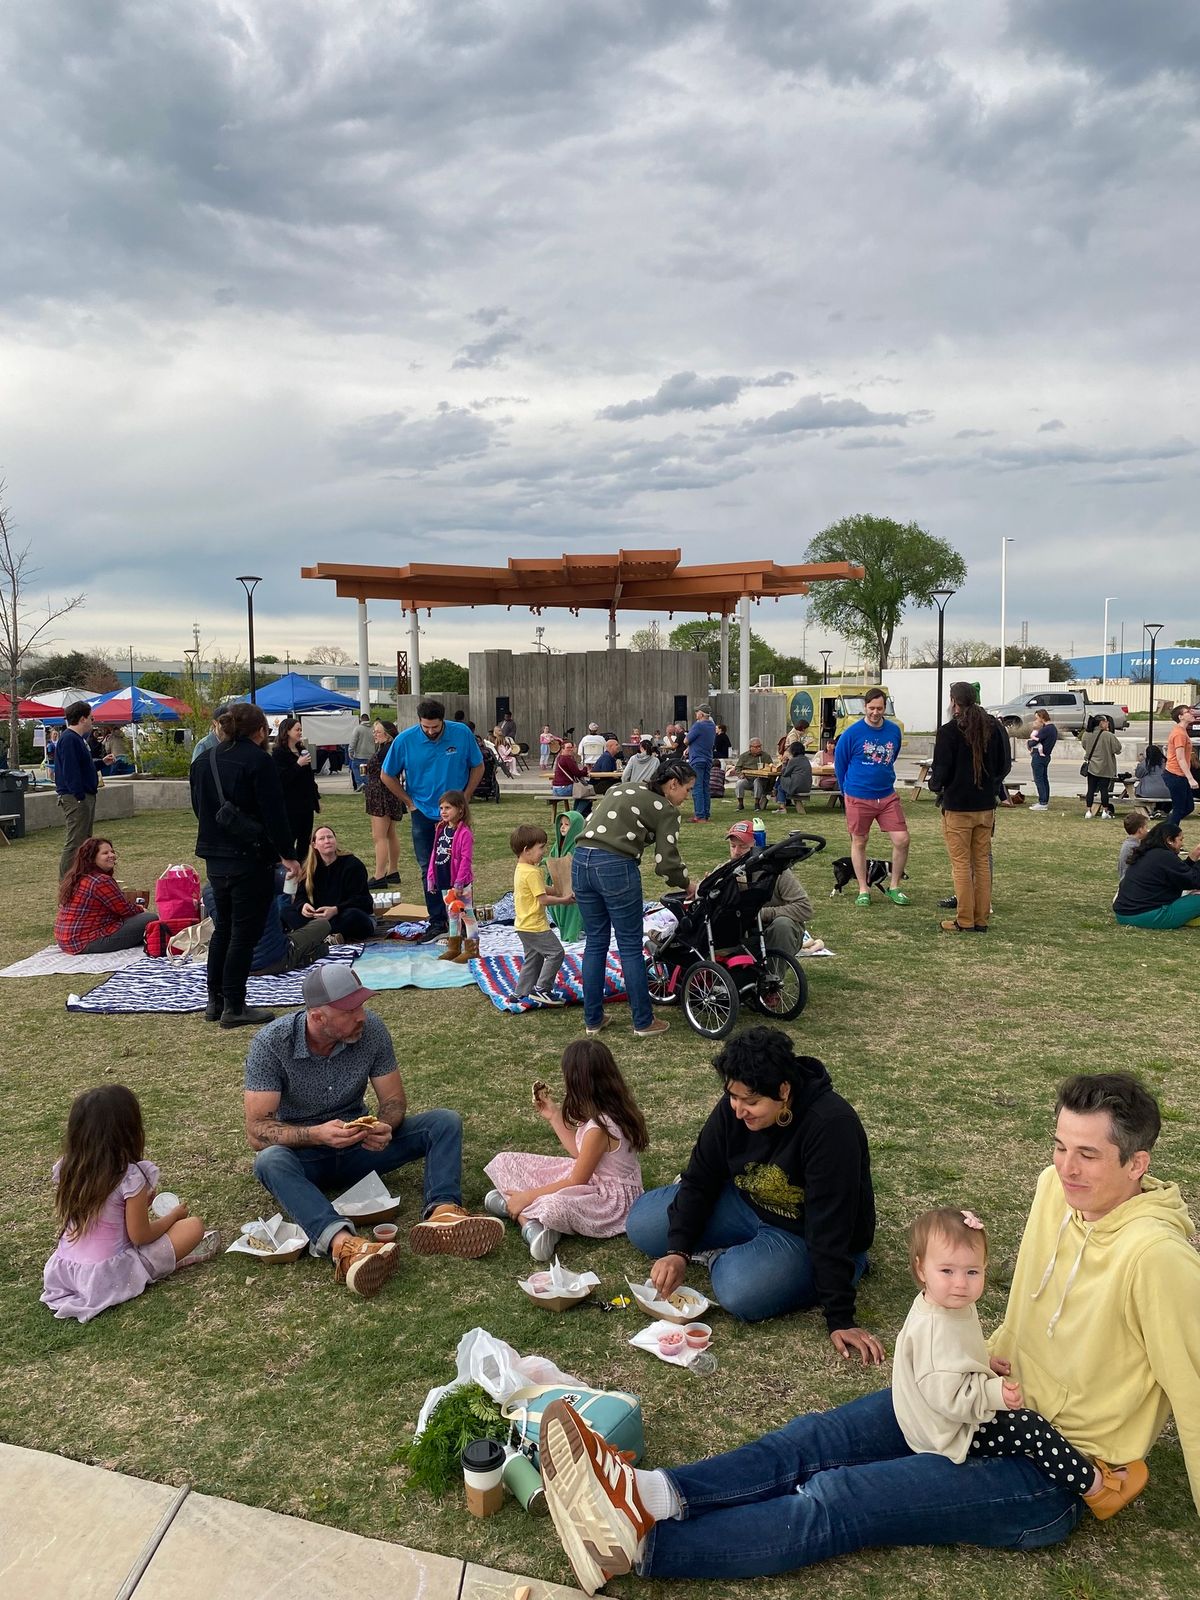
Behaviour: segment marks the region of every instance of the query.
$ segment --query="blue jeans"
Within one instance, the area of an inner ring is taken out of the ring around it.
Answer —
[[[1050,793],[1048,776],[1049,758],[1033,752],[1031,756],[1032,773],[1038,798],[1038,803],[1042,805],[1049,805]]]
[[[352,787],[355,792],[364,786],[363,771],[364,759],[350,754],[348,761],[352,782]]]
[[[437,821],[428,817],[415,806],[411,814],[413,847],[431,927],[448,930],[448,917],[441,891],[436,889],[430,890],[426,881]]]
[[[809,1251],[803,1237],[765,1223],[731,1183],[726,1185],[718,1198],[695,1250],[722,1250],[709,1269],[713,1290],[722,1307],[741,1321],[754,1322],[810,1308],[817,1303],[817,1288]],[[668,1210],[680,1186],[675,1184],[645,1192],[634,1203],[627,1218],[626,1233],[631,1245],[655,1260],[668,1251]],[[867,1265],[866,1253],[854,1258],[856,1284]]]
[[[911,1453],[895,1419],[889,1390],[882,1390],[827,1412],[802,1416],[745,1447],[667,1472],[683,1503],[685,1520],[659,1522],[650,1530],[638,1571],[643,1577],[724,1579],[783,1573],[867,1547],[970,1544],[992,1548],[1035,1549],[1063,1541],[1082,1517],[1082,1501],[1070,1492],[1054,1486],[1028,1457],[995,1458],[956,1465],[940,1455]]]
[[[693,801],[694,816],[699,820],[708,820],[711,816],[711,798],[710,794],[711,762],[689,757],[696,776],[692,797]]]
[[[604,979],[610,932],[615,932],[634,1029],[644,1030],[654,1021],[647,980],[643,938],[643,895],[639,862],[614,852],[590,846],[578,846],[572,856],[572,886],[584,926],[586,943],[582,964],[585,1027],[599,1027],[603,1019]]]
[[[591,801],[585,798],[580,797],[574,799],[571,809],[575,810],[581,815],[586,816],[590,814],[592,807]],[[552,785],[552,793],[557,797],[572,798],[573,784],[564,785]]]
[[[1178,824],[1196,808],[1191,785],[1187,779],[1164,769],[1163,774],[1172,802],[1171,821]]]
[[[330,1241],[341,1230],[355,1231],[352,1223],[338,1213],[321,1189],[343,1190],[372,1172],[384,1173],[418,1160],[425,1161],[423,1217],[440,1203],[461,1203],[462,1122],[457,1112],[439,1109],[408,1116],[382,1151],[369,1151],[360,1145],[337,1151],[321,1146],[290,1147],[272,1144],[255,1155],[254,1174],[284,1211],[304,1230],[314,1253],[328,1253]]]

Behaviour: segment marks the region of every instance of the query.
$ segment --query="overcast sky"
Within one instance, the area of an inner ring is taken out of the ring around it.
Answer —
[[[86,590],[88,607],[62,624],[60,641],[178,655],[198,618],[204,644],[245,650],[241,572],[261,573],[256,632],[264,652],[354,641],[354,606],[298,576],[313,561],[504,563],[508,557],[678,544],[688,562],[754,555],[795,562],[816,530],[856,511],[916,520],[963,552],[970,578],[946,615],[948,635],[999,638],[999,543],[1009,534],[1009,636],[1097,653],[1107,594],[1113,632],[1163,620],[1164,640],[1198,633],[1197,95],[1200,13],[1190,0],[983,0],[897,5],[831,0],[58,0],[6,8],[0,27],[6,125],[0,149],[6,225],[0,251],[0,461],[11,517],[44,569],[36,593]],[[537,618],[456,610],[425,623],[424,656],[530,643]],[[757,609],[753,625],[785,653],[823,644],[797,601]],[[555,647],[600,647],[605,620],[542,617]],[[376,605],[371,656],[384,660],[404,639],[398,607]],[[934,632],[929,614],[911,614],[900,629],[915,645]]]

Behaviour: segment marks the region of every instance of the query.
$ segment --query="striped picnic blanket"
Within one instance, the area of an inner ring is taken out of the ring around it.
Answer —
[[[199,961],[147,957],[126,967],[83,995],[68,995],[66,1009],[71,1012],[112,1014],[153,1012],[184,1013],[204,1010],[207,1003],[206,963]],[[246,990],[249,1005],[285,1008],[303,1005],[303,970],[272,976],[250,977]],[[353,961],[362,951],[361,945],[335,946],[323,961]]]
[[[514,998],[522,963],[520,954],[483,957],[470,961],[468,968],[484,995],[501,1011],[515,1013],[537,1008],[536,1002]],[[581,956],[567,954],[555,984],[556,991],[567,997],[567,1004],[583,1004]],[[624,999],[626,994],[620,961],[615,951],[610,950],[606,963],[604,1003]]]

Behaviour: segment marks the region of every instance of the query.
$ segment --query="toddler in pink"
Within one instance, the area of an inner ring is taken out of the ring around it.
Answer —
[[[567,1155],[558,1157],[523,1153],[499,1153],[484,1170],[495,1186],[485,1199],[485,1208],[490,1214],[518,1220],[534,1261],[550,1261],[564,1233],[601,1238],[623,1233],[630,1208],[643,1191],[639,1153],[649,1146],[645,1122],[609,1049],[597,1039],[573,1041],[564,1052],[561,1065],[565,1091],[561,1108],[543,1083],[534,1085],[534,1108],[553,1130]]]

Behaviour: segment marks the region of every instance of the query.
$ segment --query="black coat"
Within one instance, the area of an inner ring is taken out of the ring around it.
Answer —
[[[292,855],[293,841],[276,765],[261,746],[245,738],[223,742],[191,764],[190,777],[192,804],[198,820],[196,855],[206,860],[211,870],[236,870],[237,865],[270,862]],[[220,825],[216,819],[221,803],[209,756],[214,754],[225,798],[261,827],[261,837],[248,843]]]
[[[971,751],[956,721],[952,719],[942,724],[937,732],[929,778],[929,785],[945,811],[993,811],[1003,796],[1002,782],[1012,767],[1010,740],[996,719],[988,717],[987,740],[979,783],[975,779]]]
[[[320,811],[319,792],[313,766],[300,767],[297,753],[282,742],[272,751],[272,758],[278,770],[285,806],[294,837],[302,855],[306,854],[311,842],[314,816]]]

